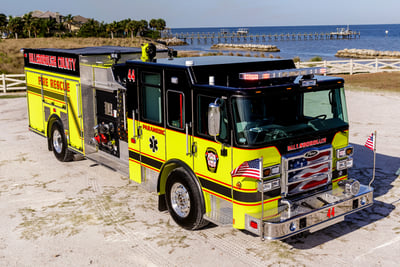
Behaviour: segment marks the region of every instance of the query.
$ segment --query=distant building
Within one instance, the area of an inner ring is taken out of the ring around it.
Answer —
[[[79,15],[76,16],[75,17],[74,15],[73,20],[76,24],[81,25],[89,21],[89,19],[81,16]]]
[[[71,30],[74,31],[78,31],[84,23],[88,22],[90,20],[87,18],[83,17],[79,15],[73,17],[73,22],[71,26]]]
[[[48,11],[44,12],[37,10],[32,12],[32,17],[40,18],[42,19],[46,19],[50,20],[53,19],[58,23],[63,23],[64,21],[64,16],[60,15],[60,13],[58,12],[52,12]]]
[[[34,17],[44,19],[53,19],[58,23],[65,23],[65,17],[67,16],[62,15],[58,12],[52,12],[48,11],[44,12],[39,10],[36,10],[32,12],[32,17]],[[75,16],[73,16],[73,21],[71,25],[71,31],[78,31],[82,25],[88,21],[89,19],[79,15]]]

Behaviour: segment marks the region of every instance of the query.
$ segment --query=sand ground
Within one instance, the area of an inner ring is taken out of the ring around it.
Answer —
[[[390,94],[347,91],[350,126],[350,141],[355,147],[355,163],[349,174],[365,184],[371,179],[373,153],[362,145],[373,130],[378,130],[376,179],[374,183],[376,200],[374,206],[350,216],[343,222],[304,237],[295,237],[282,241],[266,241],[232,228],[211,226],[201,230],[192,232],[181,229],[170,218],[168,213],[159,213],[156,207],[157,195],[145,191],[127,178],[89,160],[61,163],[48,151],[45,139],[28,131],[26,98],[0,99],[0,266],[280,266],[398,266],[400,258],[400,179],[398,171],[400,167],[400,94]]]

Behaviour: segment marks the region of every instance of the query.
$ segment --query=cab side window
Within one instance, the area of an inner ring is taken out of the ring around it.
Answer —
[[[197,127],[199,135],[205,135],[209,137],[208,132],[208,110],[209,104],[215,102],[216,97],[212,97],[203,95],[199,95],[198,98],[198,114],[197,112],[198,117],[197,119],[198,123]],[[225,101],[219,99],[221,110],[221,117],[220,134],[218,137],[219,140],[226,142],[228,139],[228,122]]]
[[[171,90],[170,89],[167,93],[168,117],[168,125],[174,128],[182,129],[184,128],[185,116],[185,101],[183,93]]]
[[[161,79],[160,74],[156,73],[143,73],[142,80],[142,90],[143,118],[152,122],[162,124],[162,100],[161,83]]]

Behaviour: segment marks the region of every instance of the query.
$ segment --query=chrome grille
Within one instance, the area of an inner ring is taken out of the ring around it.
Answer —
[[[332,174],[332,148],[330,145],[317,148],[306,149],[299,152],[286,155],[283,159],[284,173],[283,181],[285,186],[282,186],[282,192],[285,195],[293,195],[315,189],[331,182]]]

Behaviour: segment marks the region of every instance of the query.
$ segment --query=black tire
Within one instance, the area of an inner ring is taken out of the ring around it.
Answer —
[[[203,218],[205,208],[201,196],[201,192],[190,174],[184,168],[177,168],[169,174],[166,184],[166,203],[170,214],[174,221],[183,228],[189,230],[193,230],[200,229],[209,223]]]
[[[58,122],[54,122],[51,129],[50,141],[51,147],[55,156],[59,161],[66,162],[71,161],[73,158],[73,153],[70,151],[68,149],[67,139],[63,130],[63,129],[62,125]]]

